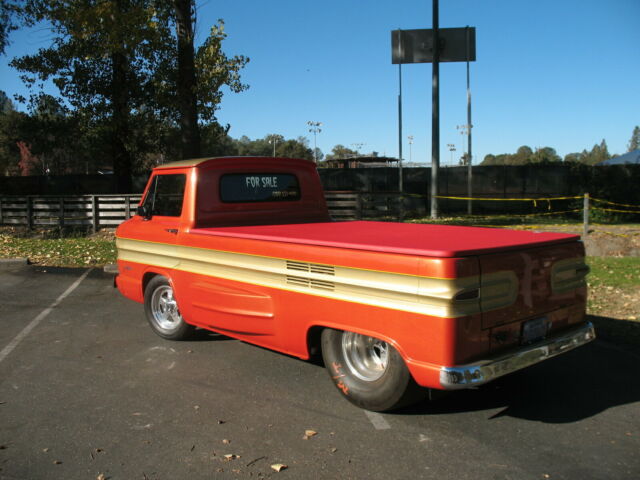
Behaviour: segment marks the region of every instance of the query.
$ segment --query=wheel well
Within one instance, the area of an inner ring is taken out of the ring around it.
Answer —
[[[144,297],[147,285],[154,277],[159,275],[158,273],[152,272],[147,272],[143,275],[142,284],[142,296]]]
[[[308,330],[307,335],[307,350],[311,358],[320,356],[322,348],[321,347],[321,339],[322,331],[327,327],[319,326],[313,326]]]

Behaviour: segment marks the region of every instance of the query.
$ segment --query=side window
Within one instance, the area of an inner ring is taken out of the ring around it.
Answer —
[[[185,174],[168,174],[155,176],[144,202],[144,205],[148,207],[152,216],[168,216],[177,217],[181,215],[182,209],[186,176]]]

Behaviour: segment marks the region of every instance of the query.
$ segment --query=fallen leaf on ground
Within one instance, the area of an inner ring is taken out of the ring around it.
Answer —
[[[280,471],[288,468],[288,466],[284,464],[274,464],[270,466],[272,467],[271,468],[277,472],[281,472]]]
[[[313,430],[305,430],[305,434],[303,437],[304,440],[306,440],[316,435],[319,433]]]
[[[106,479],[105,475],[101,473],[102,474],[99,474],[96,478],[96,480],[106,480]]]
[[[240,458],[240,456],[235,454],[225,454],[224,457],[226,461],[234,460]]]
[[[62,461],[58,460],[54,460],[53,463],[53,464],[58,465],[62,464]]]
[[[224,444],[229,444],[231,443],[230,440],[226,439],[223,439],[222,442]]]

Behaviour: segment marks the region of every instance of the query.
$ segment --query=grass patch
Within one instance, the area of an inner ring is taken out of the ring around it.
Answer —
[[[587,262],[592,269],[588,278],[589,285],[595,287],[610,287],[615,288],[640,287],[640,257],[588,257]]]
[[[78,236],[63,238],[46,238],[49,234],[44,235],[37,233],[32,236],[26,236],[21,232],[6,231],[0,231],[0,258],[6,258],[27,257],[31,263],[47,266],[76,267],[101,266],[116,262],[116,254],[115,241],[107,236],[85,237]]]

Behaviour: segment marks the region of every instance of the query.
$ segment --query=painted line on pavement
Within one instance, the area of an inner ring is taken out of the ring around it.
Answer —
[[[93,269],[91,268],[85,272],[64,292],[48,307],[44,310],[29,323],[11,342],[0,351],[0,362],[2,362],[16,347],[40,322],[47,317],[49,313],[63,301],[66,297],[72,293]]]
[[[384,430],[392,428],[390,425],[384,417],[384,416],[378,413],[369,411],[368,410],[364,410],[365,415],[369,418],[375,429],[380,430]]]

